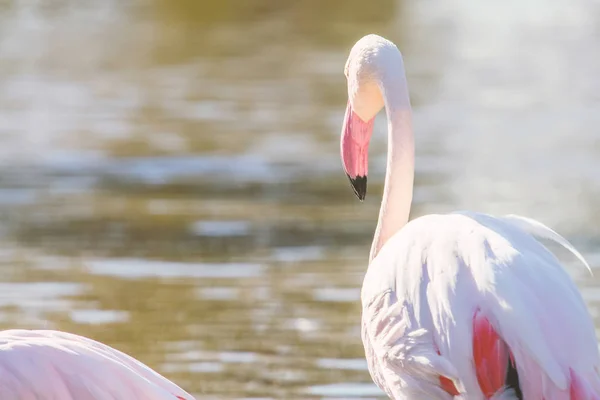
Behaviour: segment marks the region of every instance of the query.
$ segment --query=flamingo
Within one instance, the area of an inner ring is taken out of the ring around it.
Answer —
[[[111,347],[87,338],[64,332],[48,330],[5,330],[0,333],[0,399],[7,400],[195,400],[192,396],[178,386],[135,359]]]
[[[360,39],[351,50],[345,66],[349,97],[341,135],[341,161],[356,196],[362,201],[367,193],[368,149],[375,116],[384,106],[387,114],[388,146],[385,183],[380,211],[361,292],[362,312],[362,339],[370,374],[375,383],[392,399],[592,400],[600,398],[599,355],[593,322],[573,281],[557,259],[537,238],[549,239],[565,247],[590,268],[579,252],[559,234],[536,220],[512,215],[500,217],[465,211],[442,215],[427,215],[409,221],[414,175],[414,143],[410,102],[402,55],[393,43],[378,35],[369,35]]]

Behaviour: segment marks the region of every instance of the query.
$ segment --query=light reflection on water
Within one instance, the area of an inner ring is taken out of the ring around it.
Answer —
[[[322,385],[310,387],[307,392],[312,395],[313,395],[337,398],[341,397],[352,398],[365,398],[362,396],[378,396],[381,392],[374,385],[359,383],[335,383],[337,384]]]
[[[152,277],[159,278],[224,278],[235,279],[261,276],[263,268],[258,264],[241,263],[233,264],[212,264],[190,263],[162,262],[149,260],[135,259],[117,259],[97,260],[92,260],[85,263],[87,267],[87,272],[91,274],[100,275],[108,275],[126,279],[139,279]]]
[[[85,4],[68,0],[43,6],[23,0],[13,0],[0,7],[0,225],[1,244],[0,324],[4,327],[30,327],[62,329],[94,338],[125,351],[155,368],[201,398],[382,398],[368,376],[360,336],[360,287],[376,216],[385,160],[385,121],[378,119],[372,144],[370,193],[364,205],[356,202],[340,169],[338,137],[346,99],[342,69],[349,46],[364,33],[377,32],[396,41],[404,53],[414,108],[417,146],[417,172],[413,215],[462,209],[525,214],[552,225],[576,244],[593,267],[599,265],[597,208],[600,186],[597,128],[600,116],[598,35],[600,24],[596,6],[585,0],[555,1],[550,5],[531,0],[483,6],[461,0],[449,3],[383,0],[365,7],[364,1],[282,2],[263,0],[101,2]],[[565,255],[595,318],[598,314],[598,281]]]

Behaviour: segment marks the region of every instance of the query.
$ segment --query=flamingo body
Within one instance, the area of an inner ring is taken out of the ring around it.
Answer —
[[[594,399],[600,398],[599,359],[593,325],[582,299],[570,277],[552,253],[533,237],[531,233],[555,240],[572,250],[569,244],[552,231],[532,221],[517,217],[498,218],[472,212],[446,215],[430,215],[411,221],[388,241],[371,264],[365,277],[361,296],[363,305],[362,334],[370,371],[374,381],[393,399],[453,399],[452,394],[467,393],[469,399],[516,399],[515,389],[521,390],[523,399],[572,400],[571,391],[578,385]],[[505,388],[506,374],[512,358],[518,372],[520,388]],[[457,393],[440,384],[440,378],[454,381]],[[571,376],[578,377],[576,386]]]
[[[47,330],[8,330],[0,332],[0,399],[11,400],[176,400],[193,400],[192,396],[142,363],[127,355],[106,345],[81,336],[62,332]]]

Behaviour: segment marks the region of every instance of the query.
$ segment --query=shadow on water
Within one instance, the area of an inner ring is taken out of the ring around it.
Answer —
[[[0,315],[1,327],[40,327],[66,330],[91,337],[128,352],[168,376],[200,398],[381,398],[367,373],[360,337],[360,288],[378,208],[385,154],[385,122],[377,121],[371,152],[372,174],[367,201],[360,205],[354,198],[339,163],[339,132],[346,99],[342,70],[348,48],[361,36],[372,31],[391,37],[404,51],[412,91],[418,151],[414,215],[468,208],[491,212],[528,214],[554,226],[573,240],[595,265],[597,240],[598,142],[592,126],[598,126],[597,69],[600,57],[592,52],[600,23],[581,1],[536,14],[512,4],[513,13],[474,11],[461,0],[449,9],[440,2],[352,1],[154,1],[81,3],[67,0],[37,4],[15,0],[0,5],[0,134],[4,143],[0,150],[0,265],[3,275]],[[597,283],[572,269],[596,315]],[[550,71],[536,60],[555,60],[563,53],[571,55]],[[502,35],[507,20],[518,36]],[[556,93],[569,95],[568,108]],[[567,31],[561,40],[546,41]]]

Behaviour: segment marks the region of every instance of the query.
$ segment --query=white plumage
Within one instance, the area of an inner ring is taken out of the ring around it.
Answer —
[[[537,222],[514,216],[498,218],[487,215],[466,212],[446,215],[429,215],[411,221],[385,244],[370,266],[365,277],[361,296],[363,307],[363,339],[371,373],[375,382],[393,398],[408,398],[453,399],[449,394],[440,389],[438,376],[454,377],[456,387],[471,399],[483,399],[472,363],[473,317],[478,312],[484,314],[512,350],[521,380],[524,399],[569,400],[570,369],[588,380],[594,393],[600,391],[600,381],[597,371],[600,361],[598,354],[594,328],[582,298],[571,279],[555,256],[525,230],[554,239],[583,260],[580,255],[564,238]],[[444,357],[437,355],[436,347]]]
[[[62,332],[46,330],[8,330],[0,332],[0,399],[7,400],[193,400],[192,396],[142,363],[123,353],[108,346],[84,337]]]

